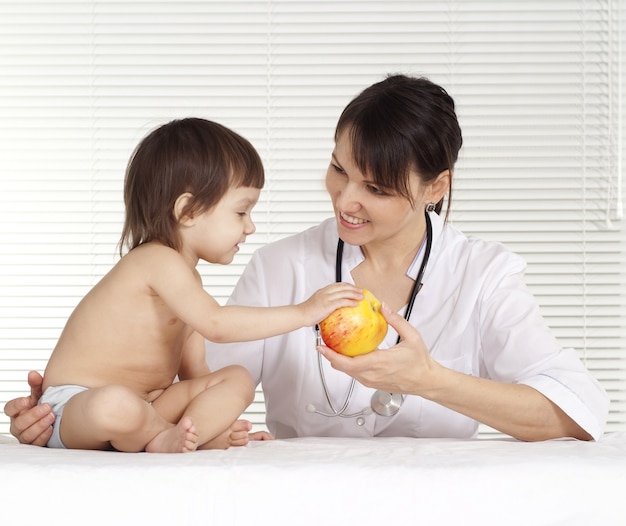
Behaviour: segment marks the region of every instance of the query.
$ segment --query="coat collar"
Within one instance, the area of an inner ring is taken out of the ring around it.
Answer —
[[[345,282],[347,277],[352,284],[352,278],[348,277],[351,271],[365,259],[360,246],[350,245],[346,243],[344,246],[342,269],[342,277]],[[433,237],[431,251],[431,261],[435,251],[435,247],[439,244],[436,242],[440,239],[444,224],[443,220],[439,215],[434,212],[430,212],[429,216],[431,220]],[[425,243],[423,242],[413,261],[407,270],[407,276],[414,280],[416,279],[423,256]],[[429,272],[427,267],[426,272]]]

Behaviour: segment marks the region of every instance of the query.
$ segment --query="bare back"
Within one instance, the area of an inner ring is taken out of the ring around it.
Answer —
[[[144,245],[133,250],[122,258],[117,264],[80,302],[68,320],[49,362],[44,375],[44,388],[51,385],[74,384],[90,387],[97,387],[110,384],[121,384],[132,388],[147,400],[152,400],[159,393],[153,393],[170,386],[179,369],[185,342],[193,331],[181,321],[154,291],[150,281],[154,279],[156,260],[154,250],[163,250],[163,247]],[[198,286],[202,287],[199,274],[193,269],[198,281]]]

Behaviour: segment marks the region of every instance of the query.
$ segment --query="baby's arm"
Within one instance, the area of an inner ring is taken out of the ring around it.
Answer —
[[[203,288],[197,272],[189,267],[180,254],[169,248],[161,247],[150,263],[152,270],[148,275],[151,287],[175,313],[180,319],[207,339],[219,343],[258,340],[286,333],[302,327],[314,325],[338,308],[346,306],[355,306],[363,297],[362,289],[346,283],[334,283],[316,292],[308,300],[297,305],[272,307],[221,306]]]
[[[212,373],[207,363],[205,352],[204,339],[202,335],[195,331],[193,331],[187,339],[184,345],[178,375],[179,380],[186,380],[205,376]]]
[[[312,326],[321,321],[336,309],[347,306],[355,306],[363,297],[362,290],[352,285],[345,283],[334,283],[319,290],[307,300],[297,305],[274,307],[249,307],[230,305],[222,307],[211,314],[212,320],[203,320],[207,331],[204,335],[207,339],[222,343],[227,342],[263,339],[282,334],[307,326]]]

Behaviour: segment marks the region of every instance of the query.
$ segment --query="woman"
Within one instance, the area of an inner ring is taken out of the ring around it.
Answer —
[[[269,431],[279,438],[302,436],[356,436],[473,437],[480,422],[521,440],[540,440],[569,436],[585,440],[600,438],[608,412],[608,396],[581,363],[573,349],[562,349],[542,319],[537,304],[523,282],[524,262],[501,245],[464,236],[439,216],[446,195],[450,204],[453,170],[463,140],[451,96],[427,79],[395,75],[367,88],[345,108],[336,127],[335,146],[325,182],[336,216],[304,232],[269,245],[256,251],[229,300],[234,304],[265,306],[298,302],[332,281],[342,280],[370,290],[386,305],[385,315],[392,326],[378,351],[354,358],[343,357],[322,346],[316,348],[316,335],[309,327],[263,341],[218,346],[207,343],[207,359],[212,370],[233,363],[243,364],[264,390]],[[37,443],[50,418],[43,410],[30,409],[39,379],[31,373],[28,380],[35,385],[33,397],[10,401],[5,409],[12,418],[12,433],[24,442]]]

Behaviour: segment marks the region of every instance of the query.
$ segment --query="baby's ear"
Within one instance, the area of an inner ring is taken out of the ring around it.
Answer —
[[[176,200],[174,206],[174,215],[176,219],[181,225],[186,226],[193,222],[193,217],[185,212],[193,196],[191,193],[187,192],[180,195]]]

